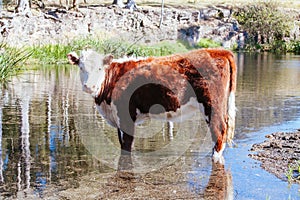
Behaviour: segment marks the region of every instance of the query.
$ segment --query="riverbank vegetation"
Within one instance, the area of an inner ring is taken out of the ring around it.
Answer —
[[[251,3],[240,8],[235,12],[234,16],[238,21],[242,28],[247,34],[246,40],[245,51],[267,51],[280,53],[291,52],[300,53],[300,43],[299,36],[299,25],[295,20],[293,14],[285,14],[286,10],[282,10],[277,6],[279,5],[277,1],[270,0],[268,1],[262,1]]]
[[[206,39],[201,39],[195,47],[190,47],[178,41],[166,41],[156,44],[150,45],[132,44],[124,41],[108,39],[102,40],[98,38],[85,38],[83,39],[79,39],[66,44],[52,44],[18,48],[14,47],[10,47],[4,43],[0,43],[0,82],[3,82],[23,69],[25,61],[31,65],[60,64],[66,64],[67,62],[66,56],[68,52],[74,51],[78,52],[83,49],[88,48],[94,49],[101,53],[108,54],[112,54],[116,58],[127,56],[139,57],[154,56],[162,56],[181,52],[185,52],[194,48],[201,48],[220,47],[222,44]],[[299,53],[300,47],[300,40],[289,44],[290,53],[291,52]],[[254,50],[254,48],[248,49],[246,50]]]
[[[90,48],[104,54],[112,54],[116,58],[127,56],[137,57],[156,56],[160,56],[169,55],[174,53],[185,52],[189,50],[186,46],[179,42],[173,41],[165,41],[157,44],[149,45],[133,44],[125,41],[112,39],[90,38],[85,38],[81,39],[75,40],[66,44],[51,44],[18,48],[8,46],[6,43],[0,42],[0,82],[3,82],[19,72],[20,70],[24,69],[25,63],[31,63],[26,65],[28,67],[37,65],[56,64],[66,64],[67,62],[66,56],[69,52],[74,51],[78,52],[83,49]]]
[[[22,68],[22,64],[30,57],[32,53],[29,49],[21,48],[16,48],[10,47],[5,43],[1,43],[0,41],[0,82],[2,83],[4,82],[12,76],[16,75]]]
[[[93,38],[87,38],[83,39],[79,39],[71,42],[67,44],[60,44],[37,46],[29,47],[28,49],[33,52],[31,59],[32,62],[36,62],[46,64],[55,64],[64,63],[67,61],[66,58],[67,53],[74,51],[78,52],[83,49],[90,48],[104,54],[112,54],[116,58],[127,56],[139,57],[154,56],[161,56],[168,55],[173,53],[184,52],[188,50],[186,47],[179,42],[166,41],[154,45],[150,45],[132,44],[125,41],[109,39]]]
[[[30,47],[27,49],[33,53],[30,60],[32,62],[36,62],[40,64],[58,64],[66,62],[66,56],[68,52],[74,51],[78,52],[83,49],[90,48],[104,54],[112,54],[116,58],[127,56],[138,57],[157,56],[161,56],[170,55],[170,54],[187,52],[189,50],[197,48],[206,48],[221,47],[221,43],[218,43],[208,39],[201,39],[198,44],[194,47],[187,45],[181,41],[165,41],[151,45],[141,44],[129,43],[125,41],[113,39],[89,38],[84,38],[73,41],[67,44],[53,44],[37,46]]]

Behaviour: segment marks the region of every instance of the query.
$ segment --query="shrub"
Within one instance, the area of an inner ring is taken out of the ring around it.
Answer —
[[[273,49],[273,44],[278,45],[278,41],[283,41],[284,37],[288,36],[291,28],[291,22],[293,21],[289,16],[281,12],[278,8],[278,2],[270,0],[272,1],[258,1],[247,5],[240,9],[234,14],[239,23],[242,27],[248,34],[248,39],[246,42],[252,47],[254,43],[259,45],[257,47],[263,50],[268,50]]]
[[[297,54],[300,54],[300,41],[299,40],[297,41],[291,41],[289,45],[288,51],[293,52]]]

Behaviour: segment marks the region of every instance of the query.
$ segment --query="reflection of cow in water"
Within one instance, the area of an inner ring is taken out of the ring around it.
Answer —
[[[146,117],[154,117],[166,119],[170,121],[177,121],[189,116],[196,109],[203,108],[205,116],[215,142],[214,153],[213,158],[218,161],[222,158],[222,153],[225,147],[226,141],[230,142],[234,136],[235,116],[236,65],[234,61],[234,57],[230,51],[219,49],[202,49],[192,51],[187,53],[162,57],[152,57],[135,60],[113,60],[113,56],[109,55],[107,56],[101,55],[91,50],[82,51],[79,58],[75,52],[68,55],[70,63],[78,65],[80,69],[80,76],[84,91],[91,94],[94,98],[98,109],[107,122],[118,129],[118,134],[122,152],[131,152],[132,143],[134,138],[134,125]]]
[[[225,169],[223,164],[212,162],[211,169],[207,168],[199,168],[190,172],[194,175],[180,170],[184,169],[184,164],[182,165],[178,164],[162,169],[158,172],[154,172],[145,174],[138,174],[130,173],[127,171],[119,171],[108,177],[106,173],[107,181],[100,181],[104,184],[97,184],[98,190],[101,190],[101,194],[96,198],[103,199],[121,199],[133,197],[136,199],[194,199],[217,200],[230,200],[234,199],[234,191],[231,172]],[[203,169],[210,171],[210,175],[206,173],[199,175],[197,170],[203,171]]]
[[[232,177],[230,170],[226,170],[223,164],[217,163],[212,162],[212,170],[210,176],[209,181],[205,188],[204,195],[204,199],[220,199],[229,200],[234,199],[234,195]]]

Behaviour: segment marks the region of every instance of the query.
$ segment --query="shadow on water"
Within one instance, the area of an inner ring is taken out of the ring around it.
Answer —
[[[289,55],[276,56],[269,54],[238,54],[238,81],[237,104],[238,108],[235,141],[239,147],[226,149],[225,154],[226,162],[225,166],[212,163],[210,158],[212,145],[205,122],[199,114],[186,122],[173,124],[149,120],[137,127],[137,134],[132,161],[121,156],[116,130],[110,127],[97,113],[89,96],[82,92],[77,69],[66,66],[53,67],[27,72],[12,80],[7,89],[1,90],[0,113],[0,197],[25,199],[54,197],[67,199],[136,198],[141,197],[174,199],[178,198],[191,199],[205,198],[211,199],[265,199],[268,195],[277,194],[271,199],[299,198],[297,186],[288,187],[286,183],[260,169],[256,161],[251,160],[247,155],[251,145],[262,140],[264,135],[276,130],[297,129],[300,119],[300,79],[299,56]],[[121,162],[133,163],[131,170],[116,172]]]

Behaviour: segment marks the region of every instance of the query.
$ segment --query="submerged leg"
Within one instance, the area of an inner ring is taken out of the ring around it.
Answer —
[[[132,169],[132,162],[131,153],[132,145],[134,137],[133,136],[126,133],[120,129],[118,129],[118,136],[121,147],[121,153],[118,164],[118,169],[119,171],[130,170]]]
[[[118,171],[128,171],[132,170],[133,167],[132,162],[131,153],[127,151],[121,150],[121,154],[119,158],[118,165]]]
[[[119,142],[121,146],[121,150],[126,151],[130,153],[132,148],[132,145],[134,137],[133,136],[128,134],[120,129],[118,129],[118,134]]]

